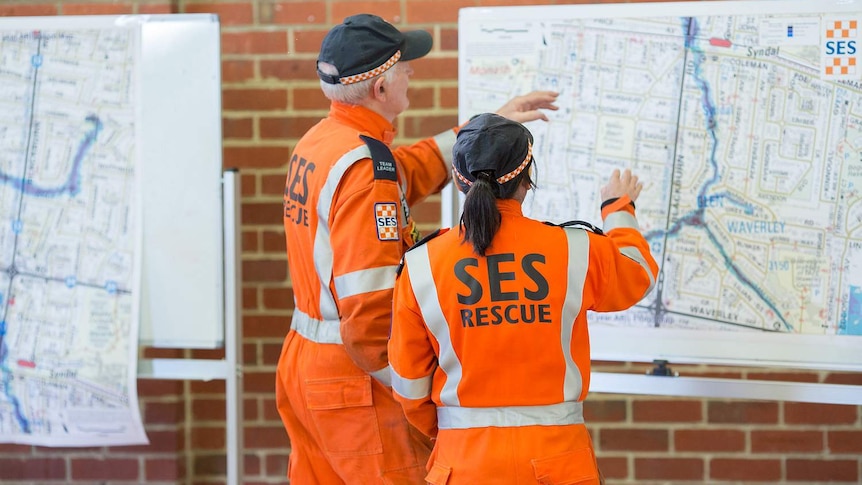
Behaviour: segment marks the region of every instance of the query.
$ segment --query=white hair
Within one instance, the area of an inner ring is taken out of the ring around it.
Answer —
[[[399,69],[400,63],[396,63],[393,67],[381,74],[372,78],[351,84],[329,84],[322,80],[320,82],[321,88],[325,96],[332,101],[338,102],[351,105],[361,105],[368,96],[373,84],[381,75],[387,82],[392,80],[396,73],[396,69]],[[318,62],[317,68],[325,74],[336,76],[338,75],[338,70],[334,65],[323,62]]]

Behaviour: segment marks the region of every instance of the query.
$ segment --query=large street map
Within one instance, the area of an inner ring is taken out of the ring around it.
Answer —
[[[15,28],[12,20],[0,25],[0,441],[40,445],[84,446],[147,443],[137,403],[136,380],[138,313],[137,296],[139,221],[136,211],[135,74],[136,36],[129,28],[39,29]]]
[[[613,16],[590,15],[589,7],[552,10],[509,8],[461,11],[459,96],[462,119],[483,111],[493,111],[511,97],[535,89],[558,90],[560,111],[547,113],[551,122],[530,122],[538,171],[538,190],[525,201],[525,215],[556,222],[578,219],[599,222],[599,189],[614,168],[631,168],[646,184],[637,206],[638,220],[662,269],[656,289],[633,310],[617,314],[594,314],[590,322],[615,326],[709,330],[735,330],[815,335],[862,335],[862,67],[858,66],[862,15],[846,13],[725,14],[728,5],[748,2],[728,2],[708,15],[665,16],[683,7],[665,8],[662,15],[626,16],[641,6],[618,5]]]

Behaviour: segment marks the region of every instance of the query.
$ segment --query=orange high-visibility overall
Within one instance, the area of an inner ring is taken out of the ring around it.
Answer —
[[[284,195],[284,220],[289,268],[295,303],[290,332],[285,338],[277,369],[276,384],[277,405],[291,442],[288,476],[292,484],[386,484],[421,483],[431,446],[429,440],[409,425],[390,388],[387,346],[391,320],[392,296],[396,270],[403,253],[418,237],[408,207],[442,188],[448,180],[451,149],[455,136],[454,130],[406,147],[392,150],[393,160],[374,161],[360,134],[391,143],[395,129],[386,119],[363,107],[332,103],[330,113],[299,141],[290,160]]]
[[[497,200],[502,217],[500,227],[484,257],[477,256],[455,228],[409,250],[396,283],[389,354],[395,397],[403,404],[408,420],[425,434],[436,439],[426,479],[431,484],[598,484],[599,480],[592,444],[583,420],[583,402],[589,389],[590,353],[586,311],[619,311],[638,303],[653,287],[658,268],[640,231],[627,195],[603,210],[605,236],[580,228],[552,226],[524,217],[518,200]]]

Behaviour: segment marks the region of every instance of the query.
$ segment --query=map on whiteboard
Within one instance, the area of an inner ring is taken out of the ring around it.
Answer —
[[[18,30],[0,25],[0,442],[56,446],[87,446],[146,443],[137,402],[136,380],[137,330],[137,256],[138,218],[135,214],[135,74],[135,37],[132,29]]]
[[[862,14],[722,15],[685,17],[541,18],[537,15],[495,17],[493,9],[461,11],[459,87],[461,117],[494,110],[513,96],[539,88],[559,91],[558,112],[547,112],[551,121],[528,124],[536,139],[538,188],[523,204],[526,216],[558,222],[578,219],[599,222],[599,189],[614,168],[631,168],[646,184],[637,205],[639,223],[662,270],[655,290],[635,308],[621,314],[592,314],[591,322],[623,326],[765,331],[817,335],[862,335],[862,67],[860,61]]]

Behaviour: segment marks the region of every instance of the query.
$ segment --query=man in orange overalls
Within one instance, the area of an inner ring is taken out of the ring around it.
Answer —
[[[395,397],[402,403],[409,421],[436,441],[426,480],[433,484],[598,484],[600,480],[590,437],[583,421],[583,402],[589,389],[590,351],[586,311],[622,311],[644,298],[654,285],[658,268],[635,220],[634,203],[643,186],[628,172],[615,171],[602,191],[604,231],[583,229],[583,224],[550,225],[524,217],[520,206],[532,184],[532,135],[523,125],[492,114],[482,114],[461,128],[454,147],[453,171],[460,190],[466,193],[460,227],[422,241],[407,252],[395,288],[392,332],[389,351]]]
[[[378,16],[363,14],[350,17],[332,29],[323,40],[317,67],[323,93],[332,101],[329,115],[308,131],[298,143],[290,159],[284,195],[284,221],[289,269],[295,301],[290,333],[286,336],[277,369],[276,386],[277,406],[292,444],[287,474],[292,484],[393,484],[422,483],[431,442],[407,423],[401,408],[391,394],[387,349],[395,272],[402,253],[416,241],[417,233],[408,208],[447,184],[455,129],[406,147],[390,150],[387,146],[395,136],[393,122],[408,106],[407,89],[412,70],[408,61],[427,55],[432,45],[431,35],[424,31],[401,32]],[[519,120],[547,119],[538,109],[554,109],[555,93],[536,92],[512,99],[499,112]]]

